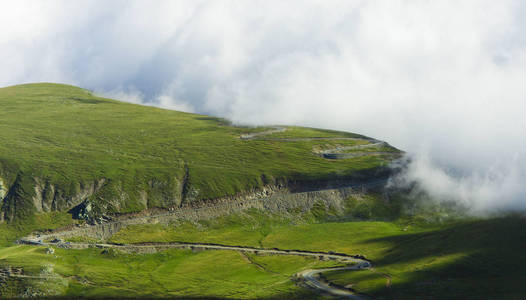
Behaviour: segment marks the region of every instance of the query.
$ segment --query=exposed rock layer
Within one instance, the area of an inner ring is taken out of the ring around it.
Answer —
[[[61,239],[76,236],[83,236],[100,240],[107,240],[125,226],[130,225],[156,223],[166,224],[175,221],[187,221],[194,222],[216,218],[222,216],[238,213],[250,209],[256,209],[271,213],[296,213],[307,212],[317,205],[342,215],[345,208],[345,200],[353,194],[362,192],[366,189],[384,184],[385,179],[372,182],[322,190],[291,193],[286,189],[272,188],[264,189],[258,193],[231,199],[218,199],[213,203],[204,202],[199,206],[173,208],[167,211],[148,211],[140,215],[124,215],[109,222],[93,225],[86,225],[65,229],[42,235],[38,238],[44,240]]]
[[[138,212],[154,208],[170,209],[207,206],[231,201],[233,205],[241,201],[270,196],[279,191],[292,193],[339,187],[372,180],[369,178],[384,178],[390,175],[391,170],[385,167],[362,171],[351,178],[328,180],[309,180],[295,181],[274,179],[268,184],[262,187],[249,189],[232,196],[226,196],[214,199],[200,199],[195,196],[192,189],[188,184],[185,175],[180,180],[176,177],[164,179],[153,179],[147,182],[133,186],[126,186],[121,182],[107,180],[103,178],[84,182],[70,183],[68,188],[40,178],[24,176],[19,174],[10,185],[0,178],[0,222],[28,218],[39,212],[62,211],[69,211],[74,217],[87,220],[91,223],[99,223],[121,213]]]

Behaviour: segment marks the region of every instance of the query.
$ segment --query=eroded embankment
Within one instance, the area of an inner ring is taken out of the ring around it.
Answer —
[[[82,236],[100,240],[106,240],[110,238],[122,228],[129,225],[160,223],[167,224],[176,221],[185,221],[196,222],[238,213],[250,209],[256,209],[267,212],[287,214],[292,211],[303,213],[309,212],[317,204],[342,214],[345,207],[345,202],[351,195],[362,192],[366,189],[381,186],[386,183],[386,178],[362,183],[356,183],[343,187],[322,189],[318,190],[294,193],[284,190],[275,190],[268,196],[262,196],[255,198],[241,198],[234,201],[226,201],[212,204],[204,203],[199,207],[176,208],[172,210],[159,212],[148,212],[144,215],[121,216],[112,221],[94,225],[84,225],[76,227],[59,229],[55,231],[26,237],[27,240],[41,240],[62,239],[75,236]]]

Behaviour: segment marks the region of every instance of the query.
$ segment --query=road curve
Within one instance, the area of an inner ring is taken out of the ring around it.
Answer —
[[[318,280],[317,275],[324,272],[343,270],[355,270],[368,269],[372,266],[368,261],[364,261],[356,264],[356,265],[348,267],[327,268],[319,269],[308,269],[298,273],[297,275],[303,277],[307,285],[335,296],[347,298],[357,300],[367,300],[364,296],[357,294],[350,289],[346,289],[338,287],[326,282]]]
[[[240,137],[240,139],[249,140],[249,139],[253,139],[259,136],[266,135],[283,132],[287,130],[287,129],[288,128],[277,126],[265,131],[253,133],[246,134],[242,134]]]
[[[159,251],[170,249],[188,249],[200,251],[203,250],[222,250],[237,251],[245,253],[280,255],[287,255],[309,257],[321,260],[331,260],[354,265],[349,267],[344,267],[317,269],[310,269],[299,272],[295,276],[302,279],[306,285],[318,290],[335,296],[348,298],[358,300],[365,300],[365,298],[353,292],[352,290],[339,287],[319,280],[317,275],[323,272],[339,270],[349,270],[370,269],[371,263],[362,256],[358,255],[349,255],[341,253],[304,251],[300,250],[288,250],[273,248],[272,249],[241,246],[201,243],[187,243],[183,242],[163,243],[120,244],[106,243],[93,243],[65,242],[58,240],[55,242],[44,242],[37,237],[31,236],[19,239],[18,243],[23,244],[70,249],[85,249],[89,248],[110,249],[117,249],[125,252],[140,253],[153,253]]]
[[[333,137],[308,137],[304,138],[261,138],[262,140],[283,141],[301,141],[324,140],[341,140],[364,141],[369,142],[368,144],[364,144],[349,146],[337,147],[321,151],[317,154],[326,159],[345,159],[371,155],[383,155],[394,154],[393,152],[385,151],[374,151],[376,152],[360,151],[343,153],[340,151],[356,150],[379,147],[385,146],[389,145],[386,142],[368,138]],[[241,135],[239,139],[246,140],[251,140],[263,136],[283,132],[288,129],[284,127],[276,126],[269,130],[255,133]]]
[[[370,264],[368,260],[359,255],[350,255],[342,253],[309,251],[301,250],[292,250],[273,248],[262,248],[242,246],[205,243],[176,242],[162,243],[144,243],[130,244],[106,243],[65,242],[61,240],[46,242],[37,237],[29,236],[16,241],[20,244],[36,245],[49,247],[53,246],[66,249],[107,248],[112,248],[130,252],[136,252],[142,249],[182,249],[205,250],[225,250],[245,252],[259,254],[288,255],[310,257],[316,258],[322,260],[332,260],[344,263]]]

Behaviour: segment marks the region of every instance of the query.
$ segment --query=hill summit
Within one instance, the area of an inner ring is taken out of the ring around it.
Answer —
[[[306,188],[310,185],[336,184],[343,181],[357,181],[385,175],[389,172],[385,166],[400,155],[399,151],[385,143],[354,133],[289,126],[267,127],[235,127],[225,119],[127,103],[99,97],[84,89],[60,84],[41,83],[12,86],[0,89],[0,198],[0,220],[10,222],[28,219],[41,212],[67,211],[80,218],[95,221],[114,214],[137,212],[149,209],[170,209],[262,191],[266,187],[283,187]]]

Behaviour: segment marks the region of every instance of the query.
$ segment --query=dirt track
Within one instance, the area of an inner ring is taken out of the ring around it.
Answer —
[[[275,255],[284,255],[310,257],[321,260],[332,260],[347,264],[353,264],[353,266],[345,267],[318,269],[310,269],[299,272],[295,276],[301,279],[307,286],[335,296],[359,300],[366,299],[363,297],[353,292],[352,290],[338,287],[322,281],[318,280],[317,275],[323,272],[339,270],[351,270],[370,269],[371,263],[362,256],[354,256],[341,253],[323,252],[317,252],[297,250],[290,250],[261,248],[203,243],[184,243],[180,242],[168,243],[119,244],[105,243],[73,243],[60,241],[54,242],[43,242],[32,237],[30,238],[24,238],[18,241],[19,243],[49,247],[53,247],[69,249],[85,249],[89,248],[110,249],[116,249],[124,252],[139,253],[153,253],[164,250],[173,249],[189,249],[194,251],[217,250],[238,251],[244,253]]]
[[[336,296],[348,298],[356,300],[363,300],[368,299],[363,296],[357,294],[350,289],[341,288],[325,282],[318,280],[317,275],[324,272],[343,270],[354,270],[369,269],[371,266],[368,261],[364,261],[350,267],[327,268],[321,269],[308,269],[301,272],[296,275],[303,277],[307,285],[317,289],[328,293]]]
[[[364,141],[368,142],[368,144],[363,144],[351,146],[336,147],[331,149],[324,150],[319,152],[319,155],[327,159],[345,159],[370,155],[384,155],[393,154],[393,152],[383,151],[368,152],[366,151],[357,151],[350,153],[341,153],[341,151],[357,150],[377,147],[386,146],[387,142],[379,141],[374,139],[362,138],[331,137],[318,137],[296,138],[259,138],[262,136],[284,132],[288,129],[284,127],[274,127],[272,129],[265,131],[249,134],[244,134],[240,136],[240,139],[245,140],[259,139],[263,140],[284,141],[301,141],[324,140],[341,140]]]

